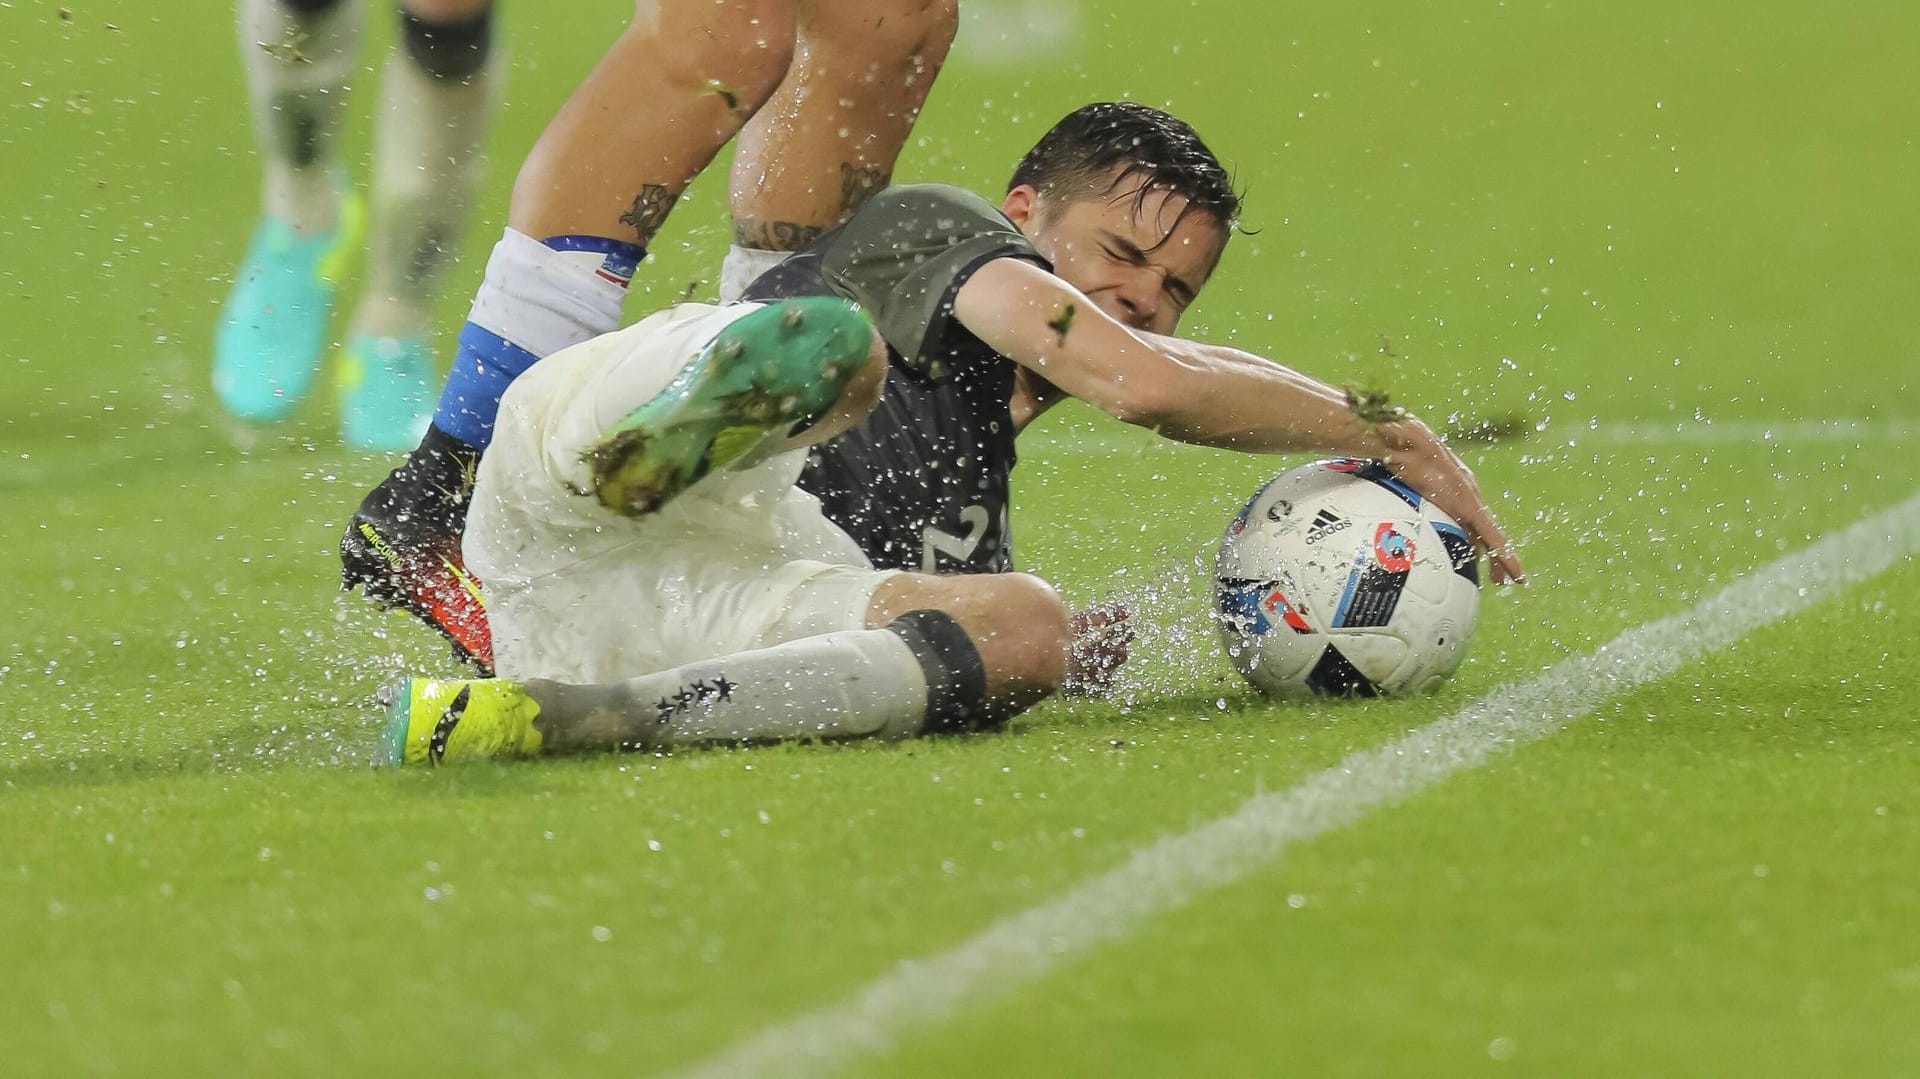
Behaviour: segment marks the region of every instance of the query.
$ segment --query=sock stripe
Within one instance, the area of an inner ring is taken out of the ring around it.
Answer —
[[[600,254],[604,257],[600,266],[595,272],[598,277],[612,282],[623,288],[628,286],[646,252],[644,246],[612,238],[582,234],[565,234],[545,238],[542,243],[556,251]]]
[[[508,385],[537,361],[539,356],[470,321],[461,328],[456,355],[434,416],[433,425],[476,448],[483,449],[491,443],[501,397]]]

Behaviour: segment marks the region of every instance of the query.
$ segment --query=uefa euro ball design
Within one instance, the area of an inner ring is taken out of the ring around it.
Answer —
[[[1319,461],[1282,474],[1262,487],[1230,524],[1216,562],[1215,609],[1223,640],[1236,667],[1257,688],[1274,696],[1407,694],[1431,691],[1459,666],[1476,625],[1480,581],[1471,542],[1457,523],[1374,461],[1342,460]]]

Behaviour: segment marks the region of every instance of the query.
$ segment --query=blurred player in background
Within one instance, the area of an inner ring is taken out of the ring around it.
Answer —
[[[239,35],[254,123],[265,162],[263,212],[230,294],[215,337],[213,383],[223,406],[240,419],[269,422],[285,416],[307,391],[322,364],[338,278],[368,232],[366,282],[348,328],[341,364],[341,437],[352,446],[403,451],[416,444],[431,415],[438,372],[427,341],[430,312],[460,241],[482,164],[481,155],[496,83],[492,0],[400,0],[399,31],[380,80],[369,221],[339,161],[337,137],[356,66],[367,0],[239,0]]]
[[[553,118],[516,176],[506,233],[492,252],[431,425],[416,450],[359,507],[342,541],[343,584],[418,615],[450,638],[458,654],[485,662],[492,650],[484,609],[462,563],[460,544],[476,466],[491,441],[499,398],[509,383],[543,357],[618,328],[629,279],[681,192],[731,138],[740,134],[731,189],[736,241],[723,268],[723,286],[736,290],[780,257],[842,222],[886,183],[957,28],[957,0],[639,0],[633,21]]]

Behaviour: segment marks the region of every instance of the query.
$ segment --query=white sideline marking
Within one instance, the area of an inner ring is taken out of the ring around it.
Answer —
[[[1602,423],[1595,427],[1554,424],[1538,436],[1543,445],[1589,442],[1617,445],[1707,443],[1862,443],[1905,440],[1920,436],[1920,422],[1901,419],[1824,418],[1820,419],[1784,419],[1773,421],[1725,421],[1693,420],[1661,422],[1641,421]]]
[[[1495,691],[1465,709],[1376,748],[1358,752],[1286,790],[1256,795],[1226,816],[1137,849],[1126,862],[1039,906],[1005,918],[948,950],[920,960],[907,960],[837,1003],[765,1030],[683,1073],[688,1076],[812,1076],[830,1073],[862,1056],[887,1051],[907,1034],[1006,993],[1099,944],[1127,936],[1149,919],[1234,881],[1275,858],[1289,845],[1351,823],[1378,806],[1407,798],[1454,773],[1480,765],[1496,752],[1548,736],[1615,695],[1661,678],[1754,630],[1819,601],[1839,587],[1864,581],[1920,550],[1920,493],[1750,573],[1686,611],[1629,630],[1594,652],[1561,661],[1527,682]]]
[[[1872,444],[1920,439],[1920,421],[1897,419],[1837,418],[1708,421],[1689,419],[1671,421],[1605,421],[1595,427],[1555,421],[1544,431],[1505,443],[1531,450],[1547,451],[1593,445],[1612,447],[1747,444]],[[1144,453],[1173,448],[1177,443],[1124,429],[1038,431],[1021,445],[1023,455],[1122,452]]]

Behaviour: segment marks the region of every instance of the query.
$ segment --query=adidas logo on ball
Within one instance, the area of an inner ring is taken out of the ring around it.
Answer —
[[[1314,518],[1304,537],[1305,543],[1309,545],[1315,544],[1333,534],[1351,527],[1351,521],[1338,515],[1327,509],[1322,509]]]

